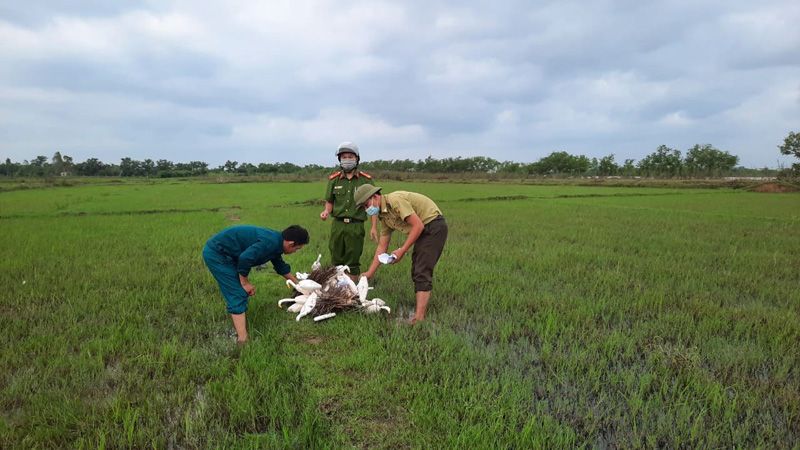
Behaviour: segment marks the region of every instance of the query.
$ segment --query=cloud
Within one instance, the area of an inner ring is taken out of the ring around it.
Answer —
[[[800,19],[800,7],[789,1],[636,2],[619,0],[599,3],[488,1],[447,2],[395,1],[228,2],[175,0],[164,2],[38,2],[34,5],[0,7],[0,56],[5,62],[0,70],[0,133],[5,157],[20,160],[61,151],[79,159],[94,157],[113,162],[124,156],[182,160],[203,159],[216,166],[228,159],[255,162],[287,159],[299,164],[330,160],[331,149],[346,139],[364,146],[366,159],[383,159],[486,155],[503,160],[531,161],[560,150],[600,157],[614,152],[618,160],[644,157],[662,143],[681,150],[706,141],[740,156],[747,165],[776,165],[776,146],[800,120],[800,35],[794,30]]]
[[[677,112],[670,113],[664,116],[659,122],[663,124],[669,126],[674,126],[677,128],[686,126],[692,124],[692,119],[687,118],[684,111],[675,111]]]
[[[325,164],[332,162],[334,150],[339,143],[347,140],[356,141],[363,151],[364,159],[378,159],[369,155],[380,149],[384,155],[391,154],[392,150],[418,146],[426,141],[425,129],[419,125],[392,126],[379,118],[364,115],[358,111],[345,108],[329,108],[321,111],[319,115],[308,120],[300,120],[269,116],[258,116],[233,128],[233,138],[247,148],[270,148],[302,151],[293,155],[295,160],[305,163]],[[302,136],[305,138],[298,141],[296,136]]]

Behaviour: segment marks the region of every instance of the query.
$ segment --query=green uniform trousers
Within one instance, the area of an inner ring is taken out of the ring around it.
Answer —
[[[329,246],[333,265],[347,265],[350,269],[350,273],[357,276],[361,274],[360,265],[360,258],[363,250],[365,234],[365,222],[354,222],[346,223],[334,218],[333,217]]]

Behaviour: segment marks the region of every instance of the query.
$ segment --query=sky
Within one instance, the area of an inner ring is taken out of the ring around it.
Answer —
[[[707,144],[740,157],[740,166],[777,168],[797,160],[780,154],[777,147],[791,131],[800,132],[800,1],[694,0],[519,1],[507,0],[418,1],[253,1],[163,0],[157,1],[35,0],[2,3],[0,18],[0,157],[19,162],[60,152],[78,161],[94,157],[111,164],[124,157],[208,162],[213,168],[227,161],[336,165],[335,151],[341,141],[357,142],[364,161],[484,156],[502,161],[533,162],[555,151],[600,158],[613,153],[618,163],[652,154],[660,144],[685,152],[695,144]]]

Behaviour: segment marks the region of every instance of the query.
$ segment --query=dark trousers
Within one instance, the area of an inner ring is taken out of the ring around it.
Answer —
[[[433,286],[433,278],[434,268],[438,261],[443,251],[446,241],[448,233],[448,228],[443,216],[442,215],[425,225],[423,231],[417,240],[414,245],[412,256],[412,279],[414,283],[415,292],[424,291],[431,291]]]
[[[248,302],[248,297],[247,293],[241,285],[236,265],[233,259],[213,249],[206,245],[203,250],[203,258],[209,270],[216,280],[227,305],[226,311],[231,314],[239,314],[243,313],[247,310]]]

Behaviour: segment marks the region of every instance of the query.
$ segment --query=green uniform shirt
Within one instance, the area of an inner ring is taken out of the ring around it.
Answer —
[[[210,238],[207,242],[208,247],[230,258],[236,266],[236,271],[243,276],[248,276],[252,267],[260,265],[270,260],[277,274],[284,275],[291,272],[291,266],[282,260],[283,248],[283,238],[281,232],[275,230],[249,225],[240,225],[231,227],[221,231]]]
[[[381,236],[389,235],[394,230],[407,234],[411,231],[412,227],[404,220],[409,216],[413,214],[417,214],[424,225],[427,224],[442,214],[437,205],[429,198],[421,194],[404,191],[396,191],[389,194],[383,195],[379,217],[381,225]]]
[[[336,218],[346,218],[357,219],[363,221],[367,221],[367,215],[363,208],[355,208],[354,193],[356,188],[364,184],[374,185],[370,175],[356,170],[352,178],[348,179],[344,172],[338,172],[330,176],[325,195],[325,200],[333,204],[331,215]]]

